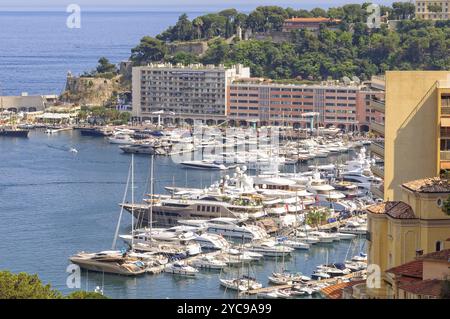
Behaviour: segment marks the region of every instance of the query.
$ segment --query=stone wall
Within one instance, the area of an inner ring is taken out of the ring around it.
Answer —
[[[196,42],[177,42],[168,44],[169,49],[169,53],[173,55],[179,52],[187,52],[196,55],[200,55],[204,54],[207,50],[208,49],[208,45],[206,41],[198,41]]]
[[[121,91],[121,76],[118,76],[111,79],[88,77],[77,77],[69,75],[67,78],[65,91],[61,96],[61,100],[67,102],[81,105],[92,106],[104,106],[112,98],[114,94]]]

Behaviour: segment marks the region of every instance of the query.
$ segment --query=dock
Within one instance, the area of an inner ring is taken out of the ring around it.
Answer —
[[[346,280],[350,280],[360,278],[362,278],[366,273],[365,269],[364,271],[360,271],[352,273],[347,275],[326,279],[318,280],[314,280],[307,282],[308,285],[321,284],[325,283],[326,284],[335,284]],[[281,289],[287,289],[293,287],[298,284],[287,284],[285,285],[276,285],[265,287],[258,289],[246,291],[242,294],[253,295],[260,293],[267,293],[275,291]]]

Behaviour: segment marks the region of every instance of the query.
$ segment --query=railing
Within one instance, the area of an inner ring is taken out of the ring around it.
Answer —
[[[450,151],[441,151],[440,154],[440,160],[449,161],[450,161]]]
[[[380,99],[373,98],[371,99],[370,100],[370,107],[371,107],[376,110],[383,113],[385,112],[385,101]]]
[[[384,167],[377,165],[372,165],[371,167],[371,171],[374,172],[372,173],[379,177],[384,178]]]
[[[376,141],[374,143],[373,141],[371,145],[370,146],[370,151],[375,153],[384,157],[384,142],[380,142]]]
[[[379,123],[375,122],[371,122],[370,124],[370,128],[375,131],[384,135],[385,129],[385,128],[384,124]]]
[[[441,116],[450,116],[450,106],[444,106],[442,107],[441,108]]]

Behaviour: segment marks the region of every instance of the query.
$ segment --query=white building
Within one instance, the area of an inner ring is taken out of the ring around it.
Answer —
[[[0,112],[7,111],[16,112],[30,112],[43,111],[47,106],[52,104],[56,102],[58,97],[57,96],[49,95],[44,96],[40,95],[36,96],[28,96],[25,92],[20,96],[0,96]]]
[[[146,66],[134,67],[132,73],[132,82],[133,118],[141,120],[152,120],[159,114],[167,114],[163,117],[170,117],[178,120],[183,119],[187,121],[197,119],[214,119],[225,118],[227,110],[227,91],[232,81],[236,79],[250,77],[250,69],[239,65],[228,68],[222,66],[205,65],[197,64],[188,66],[167,64],[151,64]]]

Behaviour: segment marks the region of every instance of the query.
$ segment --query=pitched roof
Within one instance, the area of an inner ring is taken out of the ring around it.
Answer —
[[[412,191],[422,193],[450,193],[450,180],[442,179],[438,177],[432,178],[426,178],[408,182],[403,184],[402,186]]]
[[[439,297],[441,292],[443,280],[433,279],[429,279],[427,280],[419,281],[407,283],[399,285],[399,288],[405,291],[418,295],[424,295],[428,296]]]
[[[422,256],[421,255],[421,259],[425,259],[440,260],[449,261],[450,259],[450,249],[447,249],[443,250],[426,254]]]
[[[415,278],[422,279],[423,277],[423,261],[421,260],[416,260],[409,262],[386,270],[386,272],[391,273],[397,276],[402,276]]]
[[[341,20],[339,19],[334,19],[323,17],[304,17],[306,18],[300,17],[294,17],[292,18],[286,19],[285,22],[293,22],[312,23],[318,23],[337,22],[341,22]]]
[[[415,219],[416,217],[411,207],[407,204],[403,202],[399,201],[389,201],[370,206],[367,209],[367,211],[373,214],[386,214],[391,217],[397,219]]]
[[[351,287],[358,284],[363,283],[366,281],[364,280],[354,280],[356,281],[344,282],[343,282],[323,288],[321,291],[327,298],[332,299],[341,299],[342,297],[342,293],[344,288]]]

